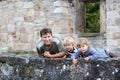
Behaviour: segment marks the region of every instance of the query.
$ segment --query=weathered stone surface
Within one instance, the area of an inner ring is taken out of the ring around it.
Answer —
[[[0,79],[3,80],[119,80],[120,76],[120,58],[116,58],[110,59],[112,58],[88,62],[89,63],[84,62],[84,60],[82,59],[78,59],[78,63],[77,65],[73,65],[71,59],[61,58],[53,58],[55,59],[41,58],[37,56],[39,55],[28,55],[30,54],[25,55],[5,54],[4,55],[0,55]]]

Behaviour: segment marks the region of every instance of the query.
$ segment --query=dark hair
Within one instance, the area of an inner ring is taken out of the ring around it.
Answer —
[[[47,35],[45,34],[50,33],[52,36],[52,32],[50,28],[43,28],[42,30],[41,28],[40,35],[42,38],[42,35]]]

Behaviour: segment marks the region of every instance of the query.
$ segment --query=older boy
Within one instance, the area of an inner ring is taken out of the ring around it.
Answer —
[[[52,33],[51,29],[47,28],[43,28],[40,32],[41,40],[37,43],[36,47],[38,54],[40,57],[55,58],[60,58],[64,56],[65,56],[66,53],[65,52],[64,46],[63,45],[59,39],[57,37],[53,36],[52,37]]]

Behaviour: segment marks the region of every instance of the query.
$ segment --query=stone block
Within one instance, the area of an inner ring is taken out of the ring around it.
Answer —
[[[58,13],[61,14],[59,13],[68,14],[69,13],[68,8],[64,7],[56,7],[53,12],[54,13]]]
[[[105,34],[107,35],[106,38],[109,39],[114,39],[113,34],[114,33],[108,32]]]
[[[7,31],[10,32],[15,32],[15,26],[12,24],[8,24],[7,27]]]
[[[109,4],[110,3],[120,3],[120,1],[118,0],[107,0],[105,1]]]
[[[69,3],[66,1],[58,0],[60,1],[55,1],[54,4],[55,7],[62,7],[60,6],[65,7],[69,7]]]
[[[24,17],[14,17],[14,21],[13,19],[14,22],[21,21],[19,22],[24,22]]]
[[[107,16],[107,18],[115,18],[120,16],[119,11],[117,11],[113,10],[115,11],[110,11],[106,12]]]
[[[120,37],[118,40],[118,47],[120,44]]]
[[[113,37],[115,38],[113,39],[120,39],[120,33],[115,33]]]
[[[107,31],[105,32],[110,33],[120,32],[119,30],[119,26],[107,26],[106,29]]]
[[[33,8],[34,6],[33,2],[24,2],[23,5],[24,3],[23,8]]]
[[[107,18],[106,21],[107,28],[109,26],[111,26],[115,25],[114,19],[112,18]]]
[[[115,18],[115,23],[116,25],[120,25],[120,18]]]
[[[31,48],[31,44],[25,43],[15,43],[14,46],[14,51],[29,51]],[[24,46],[23,47],[23,45],[24,45]]]
[[[7,43],[8,39],[8,33],[0,33],[0,41],[6,43]]]
[[[118,46],[118,44],[117,40],[113,39],[115,40],[111,39],[109,39],[106,41],[106,45],[110,47],[110,46],[112,47],[115,46],[113,47]]]

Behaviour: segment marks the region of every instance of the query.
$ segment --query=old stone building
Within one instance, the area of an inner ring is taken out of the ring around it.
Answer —
[[[39,31],[44,27],[49,27],[53,30],[53,34],[58,36],[62,39],[66,36],[72,36],[76,39],[83,36],[88,38],[89,39],[91,44],[96,47],[101,47],[113,52],[119,55],[120,51],[120,1],[118,0],[0,0],[0,50],[1,52],[12,51],[12,52],[17,51],[36,51],[35,47],[37,42],[39,38]],[[94,2],[99,1],[100,3],[100,33],[86,33],[84,32],[85,22],[85,2],[87,2],[87,1],[91,2],[96,1]]]

